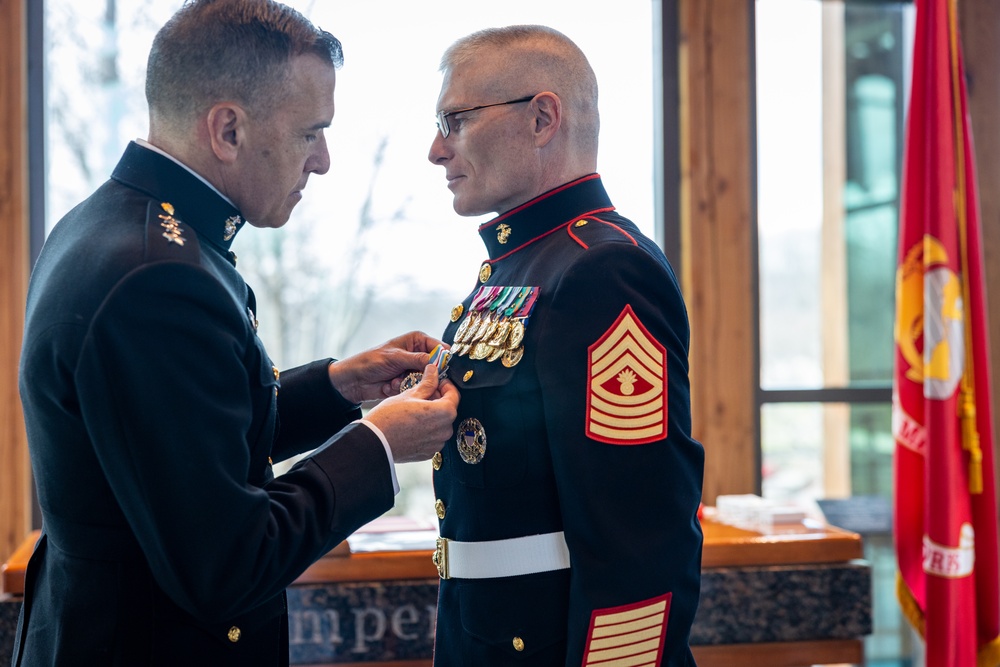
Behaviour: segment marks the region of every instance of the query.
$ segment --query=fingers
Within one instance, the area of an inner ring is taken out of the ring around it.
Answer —
[[[421,380],[412,390],[412,393],[415,398],[427,399],[432,397],[437,390],[439,378],[436,366],[431,363],[425,366]]]

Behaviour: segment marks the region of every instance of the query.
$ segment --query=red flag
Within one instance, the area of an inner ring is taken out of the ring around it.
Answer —
[[[958,38],[956,0],[918,0],[911,91],[905,149],[896,289],[896,346],[893,410],[895,497],[894,525],[899,573],[897,591],[904,614],[926,639],[926,665],[937,667],[997,667],[1000,663],[1000,600],[988,343],[977,192],[962,62]]]

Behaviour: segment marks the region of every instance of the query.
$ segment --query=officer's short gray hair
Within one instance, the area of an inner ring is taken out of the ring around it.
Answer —
[[[281,100],[291,58],[309,53],[338,69],[343,63],[342,45],[335,36],[318,28],[296,10],[273,0],[188,0],[159,31],[154,39],[148,60],[145,88],[150,111],[167,122],[189,120],[219,101],[232,100],[267,117]]]
[[[497,95],[519,96],[538,93],[547,90],[554,92],[573,111],[567,120],[568,130],[574,133],[578,141],[596,151],[599,128],[598,95],[598,84],[593,70],[582,50],[566,35],[550,27],[538,25],[515,25],[504,27],[484,29],[459,39],[447,49],[442,58],[440,68],[444,73],[483,56],[501,59],[501,64],[494,83]]]

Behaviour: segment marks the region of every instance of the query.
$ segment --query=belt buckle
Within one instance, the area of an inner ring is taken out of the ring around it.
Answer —
[[[438,537],[436,540],[436,546],[435,551],[432,557],[432,561],[437,568],[438,574],[441,579],[450,579],[448,563],[448,538]]]

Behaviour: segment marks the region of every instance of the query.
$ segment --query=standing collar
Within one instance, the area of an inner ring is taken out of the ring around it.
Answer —
[[[495,260],[512,253],[540,238],[560,226],[591,213],[613,210],[613,206],[603,186],[600,175],[593,173],[553,189],[493,219],[479,227],[479,233],[488,251],[490,260]]]
[[[237,232],[245,226],[245,221],[236,207],[216,189],[180,162],[162,151],[130,142],[112,174],[114,180],[143,192],[154,198],[172,205],[176,219],[194,229],[199,236],[227,253]]]

